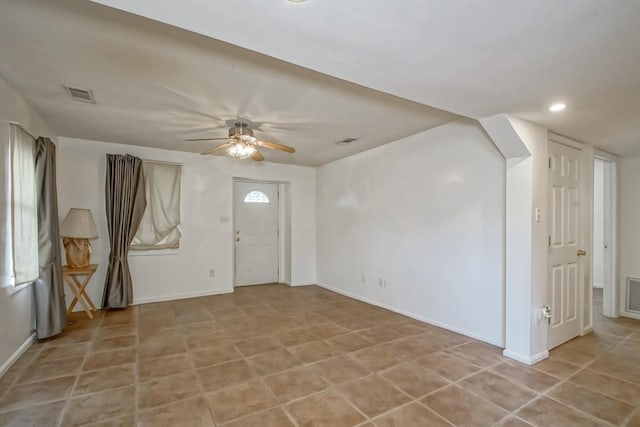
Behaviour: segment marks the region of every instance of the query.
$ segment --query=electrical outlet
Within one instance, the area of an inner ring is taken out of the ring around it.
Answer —
[[[215,273],[216,273],[215,269],[211,268],[210,270],[209,268],[209,276],[210,278],[214,278],[215,277]]]
[[[383,287],[386,288],[387,288],[387,281],[385,278],[383,281]]]
[[[362,284],[366,283],[366,278],[364,273],[362,273],[361,276],[361,283],[364,283]]]

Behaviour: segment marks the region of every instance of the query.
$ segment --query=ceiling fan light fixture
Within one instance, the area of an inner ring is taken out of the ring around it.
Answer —
[[[226,151],[231,157],[241,159],[246,159],[250,157],[257,151],[255,146],[253,144],[242,141],[237,141],[229,146]]]
[[[549,106],[548,109],[551,112],[558,112],[562,111],[566,109],[566,104],[563,102],[558,102]]]

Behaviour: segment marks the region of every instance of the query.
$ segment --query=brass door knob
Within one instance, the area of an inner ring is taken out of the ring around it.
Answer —
[[[582,250],[580,249],[578,250],[577,251],[577,255],[580,256],[585,256],[587,255],[587,251],[586,250]]]

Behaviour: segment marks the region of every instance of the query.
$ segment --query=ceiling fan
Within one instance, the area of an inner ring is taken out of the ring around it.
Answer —
[[[242,159],[252,158],[255,161],[261,161],[265,158],[258,149],[259,147],[273,149],[289,153],[295,153],[295,148],[284,145],[261,140],[255,137],[253,130],[249,128],[247,123],[242,121],[234,122],[234,126],[229,129],[228,137],[188,139],[185,141],[198,141],[225,140],[227,141],[201,153],[203,155],[210,155],[220,150],[225,150],[232,157]]]

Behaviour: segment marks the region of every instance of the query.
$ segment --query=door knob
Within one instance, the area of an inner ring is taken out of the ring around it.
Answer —
[[[585,256],[587,255],[587,251],[586,250],[582,250],[580,249],[578,250],[577,251],[577,255],[580,256]]]

